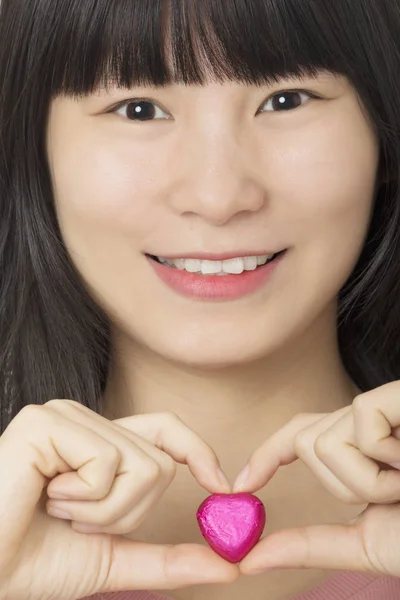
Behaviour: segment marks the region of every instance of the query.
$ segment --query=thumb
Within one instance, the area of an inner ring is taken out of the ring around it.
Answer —
[[[240,566],[241,573],[252,575],[276,568],[287,569],[285,568],[305,569],[310,568],[355,571],[375,572],[366,554],[361,534],[355,523],[346,525],[319,525],[275,532],[262,539],[249,555],[242,562]]]
[[[236,580],[239,575],[238,566],[226,562],[207,547],[195,544],[167,545],[155,545],[133,541],[119,536],[107,536],[111,545],[107,553],[107,559],[103,556],[102,561],[105,568],[105,578],[96,591],[101,592],[110,592],[132,590],[153,590],[172,589],[192,585],[210,583],[230,583]]]

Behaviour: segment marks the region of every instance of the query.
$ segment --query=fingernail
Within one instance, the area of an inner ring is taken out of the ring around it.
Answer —
[[[248,464],[239,475],[236,480],[234,484],[234,491],[236,492],[241,490],[245,485],[249,477],[250,473],[250,467]]]
[[[71,520],[71,516],[67,511],[57,508],[53,507],[49,507],[47,510],[48,514],[57,518]]]
[[[230,491],[231,489],[230,483],[229,482],[226,476],[220,467],[217,470],[218,477],[223,487]]]

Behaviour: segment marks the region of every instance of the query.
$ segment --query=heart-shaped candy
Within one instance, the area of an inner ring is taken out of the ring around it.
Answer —
[[[232,563],[240,562],[258,542],[264,530],[266,519],[265,505],[255,496],[248,493],[238,493],[236,494],[214,494],[205,499],[199,507],[196,515],[202,535],[213,550],[226,560]]]

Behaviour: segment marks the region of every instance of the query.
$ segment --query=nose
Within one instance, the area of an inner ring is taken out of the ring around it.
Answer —
[[[250,213],[260,211],[266,202],[266,191],[260,181],[254,160],[255,153],[249,149],[249,144],[241,143],[240,139],[226,131],[204,131],[191,137],[181,150],[181,160],[179,160],[178,175],[175,179],[175,184],[170,196],[170,202],[174,211],[184,215],[196,215],[212,225],[222,226],[239,214]]]

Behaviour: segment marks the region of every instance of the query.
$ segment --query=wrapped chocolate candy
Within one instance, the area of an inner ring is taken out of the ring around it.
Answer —
[[[196,515],[201,532],[206,541],[215,552],[226,560],[232,563],[238,563],[245,557],[258,542],[263,532],[266,521],[266,510],[260,499],[250,493],[238,493],[236,494],[214,494],[205,499],[199,507]]]

